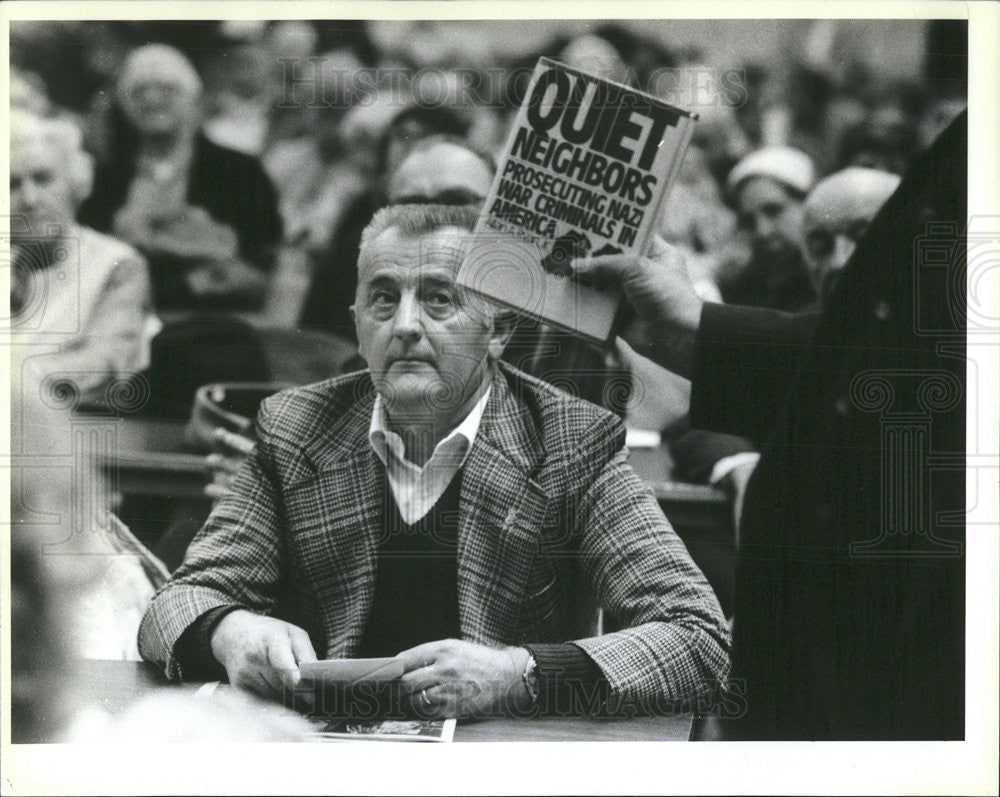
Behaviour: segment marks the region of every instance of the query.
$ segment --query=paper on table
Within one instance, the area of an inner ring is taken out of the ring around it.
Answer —
[[[316,722],[316,737],[318,741],[335,741],[348,740],[363,741],[422,742],[452,742],[456,725],[456,719],[444,719],[442,720],[387,720],[370,722],[336,721],[325,723],[321,721]]]
[[[381,683],[393,681],[401,677],[404,671],[402,660],[395,658],[373,658],[371,659],[333,659],[300,664],[299,670],[302,680],[327,685],[337,685],[346,686],[362,683]]]

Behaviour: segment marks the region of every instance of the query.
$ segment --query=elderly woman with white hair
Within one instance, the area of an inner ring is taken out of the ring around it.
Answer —
[[[88,194],[92,175],[90,158],[81,149],[82,134],[73,123],[18,111],[11,115],[10,178],[12,252],[11,287],[11,322],[15,361],[12,374],[15,391],[38,391],[66,385],[85,403],[105,403],[108,388],[148,365],[148,338],[158,324],[152,314],[149,276],[144,259],[129,245],[76,223],[73,219],[81,199]]]
[[[113,233],[135,245],[150,259],[157,309],[247,309],[261,304],[283,231],[274,189],[256,158],[213,144],[201,131],[202,83],[197,71],[184,55],[169,46],[154,44],[138,48],[127,56],[117,83],[113,120],[119,128],[110,161],[98,167],[92,194],[81,209],[80,219],[98,229]]]

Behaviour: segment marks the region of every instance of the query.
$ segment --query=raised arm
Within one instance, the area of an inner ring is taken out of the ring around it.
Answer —
[[[693,425],[699,428],[747,437],[759,447],[774,422],[809,346],[819,317],[818,313],[792,314],[766,309],[706,303],[702,310],[693,359],[690,413]]]
[[[620,287],[634,315],[622,323],[619,334],[638,352],[679,375],[692,380],[691,416],[695,427],[744,436],[759,442],[771,425],[800,362],[801,354],[810,341],[819,315],[797,315],[704,302],[695,292],[682,254],[661,240],[656,238],[649,256],[613,255],[575,261],[572,269],[579,280]]]

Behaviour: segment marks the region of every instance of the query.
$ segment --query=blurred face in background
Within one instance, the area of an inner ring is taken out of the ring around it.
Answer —
[[[200,79],[190,62],[178,51],[162,45],[149,45],[133,52],[125,61],[117,89],[118,102],[129,121],[142,135],[152,137],[172,137],[195,131],[199,122],[202,92]]]
[[[134,84],[123,99],[122,106],[128,119],[143,135],[173,135],[181,132],[190,125],[197,112],[197,104],[194,97],[185,93],[181,87],[168,79],[160,79],[150,78]]]
[[[584,34],[570,41],[560,54],[559,60],[571,67],[617,82],[624,82],[628,80],[628,69],[616,48],[604,38],[591,34]]]
[[[827,295],[832,287],[834,277],[846,264],[872,220],[899,184],[901,178],[888,172],[856,167],[851,167],[827,177],[816,186],[807,199],[804,209],[804,254],[813,284],[821,295]]]
[[[405,158],[389,179],[387,190],[388,198],[391,203],[432,202],[439,204],[471,204],[481,201],[487,194],[493,179],[493,173],[485,162],[474,153],[455,143],[439,142],[413,152]]]
[[[755,260],[781,259],[785,260],[799,256],[803,233],[803,202],[780,183],[766,177],[753,177],[746,180],[738,190],[736,206],[739,228],[749,238]]]
[[[70,178],[67,154],[64,150],[47,137],[31,138],[12,137],[10,153],[10,182],[11,214],[25,219],[29,228],[28,234],[35,238],[46,235],[54,227],[66,228],[73,223],[78,199]]]

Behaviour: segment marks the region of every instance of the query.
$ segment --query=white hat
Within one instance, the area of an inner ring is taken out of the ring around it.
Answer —
[[[727,191],[730,196],[734,196],[740,185],[750,178],[765,177],[775,181],[805,196],[812,188],[816,179],[816,171],[811,158],[799,149],[783,146],[773,146],[758,150],[746,156],[731,171],[726,182]]]

